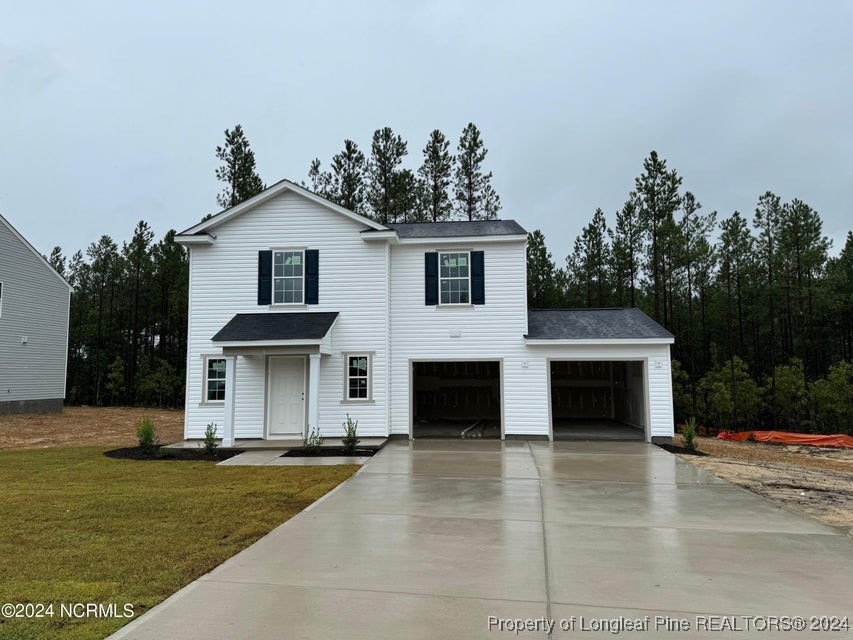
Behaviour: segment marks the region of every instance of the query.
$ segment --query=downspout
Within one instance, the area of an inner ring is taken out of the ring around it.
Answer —
[[[391,245],[390,241],[386,241],[385,255],[386,259],[386,340],[385,385],[386,413],[386,435],[391,436],[392,420],[391,376],[392,358],[392,349],[391,330],[392,326],[391,313]]]

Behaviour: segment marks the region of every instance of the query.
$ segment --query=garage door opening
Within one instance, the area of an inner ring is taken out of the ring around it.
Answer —
[[[413,362],[412,395],[413,437],[483,438],[501,438],[501,400],[500,361],[466,361],[462,362]]]
[[[550,361],[551,413],[554,439],[576,439],[645,440],[645,398],[643,374],[643,363],[639,361]]]

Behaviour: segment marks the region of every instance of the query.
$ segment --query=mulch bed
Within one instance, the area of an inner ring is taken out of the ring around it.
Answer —
[[[226,460],[246,451],[243,449],[227,449],[217,448],[214,453],[209,454],[202,448],[193,449],[183,448],[170,448],[158,447],[152,454],[139,447],[129,447],[106,451],[104,455],[111,458],[148,461],[155,460],[160,461],[165,460],[188,461],[219,461]]]
[[[659,447],[671,453],[678,454],[698,456],[707,456],[710,454],[697,450],[692,451],[680,446],[663,444],[658,444]]]
[[[352,451],[349,451],[342,447],[323,447],[318,451],[314,451],[303,448],[290,449],[280,457],[344,457],[371,457],[380,450],[376,447],[366,448],[357,448]]]

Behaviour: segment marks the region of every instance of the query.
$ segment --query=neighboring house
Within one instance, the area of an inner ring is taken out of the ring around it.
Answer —
[[[326,437],[340,436],[347,414],[358,420],[360,436],[451,435],[558,438],[579,428],[612,435],[624,430],[644,440],[671,440],[673,423],[669,349],[674,337],[638,309],[528,310],[526,302],[526,231],[512,220],[494,221],[382,224],[353,213],[288,181],[279,182],[256,196],[180,233],[175,239],[190,249],[189,329],[185,437],[202,438],[207,424],[214,423],[225,440],[299,438],[315,427]]]
[[[0,414],[15,413],[61,411],[65,392],[70,297],[71,287],[4,217],[0,214]]]

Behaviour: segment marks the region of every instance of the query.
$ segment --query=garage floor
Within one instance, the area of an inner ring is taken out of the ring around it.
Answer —
[[[613,420],[601,419],[554,419],[554,440],[607,440],[616,441],[620,440],[635,441],[642,441],[646,438],[643,429]]]
[[[695,622],[696,616],[727,615],[745,625],[743,616],[853,616],[853,544],[843,535],[783,509],[750,492],[727,483],[650,444],[626,442],[554,442],[417,440],[390,443],[354,476],[322,500],[120,631],[115,638],[231,639],[334,638],[338,639],[547,637],[542,633],[499,633],[488,628],[489,618],[560,619],[582,616],[587,620],[665,616]],[[667,633],[625,633],[630,638],[777,638],[766,632],[714,632]],[[557,628],[551,637],[613,638],[611,631],[564,633]],[[784,633],[785,638],[845,635]]]

